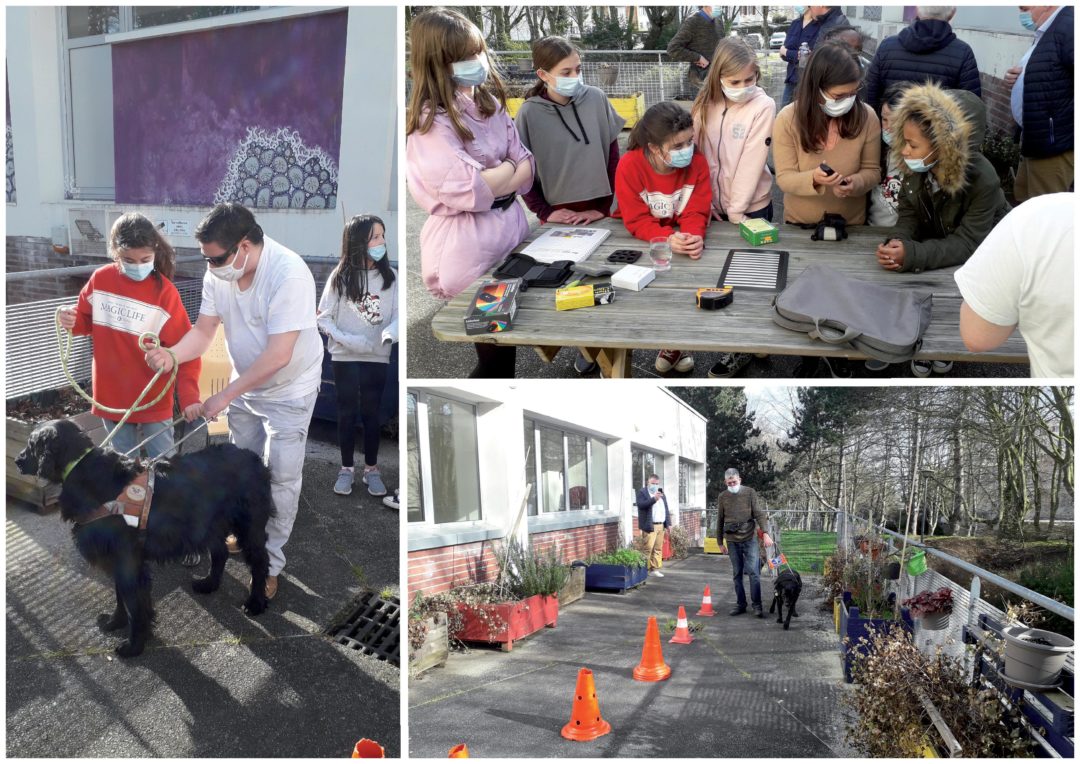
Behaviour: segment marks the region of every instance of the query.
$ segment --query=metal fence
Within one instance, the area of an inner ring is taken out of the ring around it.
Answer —
[[[582,76],[585,84],[600,88],[610,97],[625,97],[638,92],[643,94],[646,108],[666,100],[692,100],[697,93],[684,84],[689,64],[671,60],[665,51],[651,50],[622,51],[618,50],[587,50],[582,54]],[[512,93],[517,93],[537,82],[529,51],[491,51],[492,58]],[[765,51],[758,51],[758,60],[762,74],[760,86],[776,99],[782,94],[786,72],[786,63]]]

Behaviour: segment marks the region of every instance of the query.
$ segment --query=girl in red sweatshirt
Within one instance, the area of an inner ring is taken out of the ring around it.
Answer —
[[[667,236],[673,254],[683,254],[693,259],[701,258],[705,234],[709,221],[712,197],[707,160],[695,148],[693,142],[693,122],[690,114],[674,102],[663,102],[650,107],[630,132],[626,152],[620,160],[615,176],[615,190],[618,206],[614,216],[622,218],[629,234],[645,241]],[[688,353],[670,349],[660,351],[655,364],[657,370],[664,374],[674,369],[679,372],[690,372],[694,367],[694,358]]]
[[[78,335],[90,335],[93,342],[92,387],[94,399],[104,407],[128,409],[153,377],[137,341],[143,332],[157,333],[164,348],[176,344],[192,326],[175,285],[169,280],[174,275],[174,251],[149,219],[135,212],[120,216],[110,231],[108,248],[114,262],[97,269],[80,293],[77,306],[61,310],[60,325]],[[146,445],[148,457],[155,458],[173,447],[173,391],[170,387],[154,407],[133,413],[109,442],[116,451],[129,452],[142,439],[154,436]],[[198,379],[202,361],[196,359],[179,365],[176,388],[182,410],[199,404]],[[91,410],[103,420],[107,432],[112,432],[124,414],[108,412],[96,405]],[[170,380],[164,374],[142,400],[142,404],[152,401]]]

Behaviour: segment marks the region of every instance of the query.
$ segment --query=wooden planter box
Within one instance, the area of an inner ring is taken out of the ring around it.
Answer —
[[[558,594],[559,607],[564,608],[569,604],[583,598],[585,591],[586,566],[578,565],[571,568],[570,576],[567,582]]]
[[[867,646],[858,644],[860,639],[868,636],[868,631],[872,627],[879,632],[891,625],[896,625],[910,632],[913,630],[913,621],[908,608],[901,608],[901,619],[895,622],[890,619],[880,618],[865,618],[860,615],[859,608],[851,605],[851,592],[844,592],[839,604],[839,628],[840,646],[845,682],[852,683],[851,667],[854,657],[860,654],[865,655],[868,650]]]
[[[623,592],[646,581],[648,573],[647,567],[633,568],[627,566],[596,563],[587,566],[585,570],[585,589],[590,590],[613,590]]]
[[[411,675],[416,676],[429,669],[445,664],[449,654],[447,621],[446,614],[441,612],[426,620],[427,630],[424,644],[418,649],[409,651],[409,668]]]
[[[630,129],[645,114],[645,102],[643,92],[620,96],[609,96],[608,99],[615,111],[626,120],[623,129]],[[506,111],[511,118],[516,117],[517,112],[526,99],[525,98],[506,98],[507,104]]]
[[[60,489],[60,484],[51,484],[41,478],[20,474],[15,464],[16,457],[25,448],[29,435],[39,423],[31,424],[8,417],[6,421],[6,496],[31,504],[38,513],[43,514],[56,510]],[[88,411],[71,418],[79,427],[88,433],[96,446],[105,438],[105,431],[100,419]]]
[[[545,627],[554,628],[557,624],[559,602],[557,597],[535,595],[519,602],[484,605],[469,605],[459,602],[458,609],[464,620],[464,626],[456,636],[463,641],[499,643],[502,650],[507,652],[511,650],[514,642]],[[496,622],[503,624],[501,629],[493,633],[486,622],[475,614],[479,609],[493,614]]]

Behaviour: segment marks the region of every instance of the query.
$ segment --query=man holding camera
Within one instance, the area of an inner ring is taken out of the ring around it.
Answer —
[[[728,613],[733,617],[745,613],[747,608],[746,597],[742,580],[744,572],[750,577],[751,605],[756,617],[763,618],[759,569],[759,552],[755,526],[761,529],[766,547],[773,543],[767,532],[768,518],[761,500],[755,490],[741,485],[741,477],[737,469],[730,468],[725,471],[726,491],[722,492],[718,500],[717,542],[723,553],[728,553],[731,561],[737,605]]]
[[[646,554],[648,571],[655,577],[664,577],[661,571],[662,563],[662,553],[665,531],[671,525],[666,498],[661,487],[659,478],[655,473],[649,476],[645,486],[636,491],[636,503],[638,510],[639,530],[647,536]]]

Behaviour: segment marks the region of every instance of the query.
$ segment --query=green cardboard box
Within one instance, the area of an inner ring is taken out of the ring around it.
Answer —
[[[779,238],[778,228],[766,220],[757,218],[743,220],[739,225],[740,235],[752,245],[770,244],[777,242]]]

